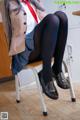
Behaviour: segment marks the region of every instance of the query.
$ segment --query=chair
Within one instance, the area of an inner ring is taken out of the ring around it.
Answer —
[[[15,77],[16,92],[16,100],[18,104],[20,101],[20,89],[21,91],[23,87],[20,86],[20,75],[22,71],[25,72],[29,69],[31,69],[34,75],[36,82],[39,95],[41,104],[42,111],[44,116],[47,116],[48,114],[45,102],[43,95],[42,88],[40,84],[38,74],[42,69],[42,61],[37,61],[39,62],[30,63],[32,64],[27,65],[27,67],[17,74]],[[68,69],[64,61],[63,62],[64,70],[64,74],[66,78],[68,77],[70,84],[70,89],[71,101],[74,102],[76,101],[75,95],[72,83],[71,82],[69,74]],[[53,65],[53,62],[52,63]]]

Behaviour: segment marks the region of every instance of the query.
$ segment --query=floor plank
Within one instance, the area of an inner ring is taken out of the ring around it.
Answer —
[[[77,98],[77,102],[76,103],[72,103],[70,99],[69,91],[63,90],[59,88],[58,89],[59,95],[59,99],[57,100],[52,100],[48,98],[45,95],[45,99],[48,110],[48,115],[47,117],[43,117],[41,112],[40,110],[39,101],[39,97],[37,93],[36,87],[33,88],[29,90],[30,89],[26,89],[21,92],[21,101],[18,105],[16,102],[15,97],[15,88],[14,81],[10,81],[0,85],[0,112],[8,112],[9,114],[9,120],[80,120],[80,84],[74,84],[74,88],[76,95]]]

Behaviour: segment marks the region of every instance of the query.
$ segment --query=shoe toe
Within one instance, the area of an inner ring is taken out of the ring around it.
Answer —
[[[52,76],[56,79],[56,81],[58,86],[63,89],[69,89],[70,88],[70,84],[68,78],[65,78],[64,74],[62,73],[64,72],[61,72],[57,75]]]
[[[69,85],[68,79],[67,81],[64,77],[64,79],[63,79],[58,80],[57,78],[57,82],[58,86],[64,89],[69,89],[70,87],[70,83]]]
[[[57,98],[58,100],[58,93],[56,87],[55,87],[53,82],[50,83],[49,82],[47,86],[46,84],[46,89],[47,95],[51,98],[56,100]]]

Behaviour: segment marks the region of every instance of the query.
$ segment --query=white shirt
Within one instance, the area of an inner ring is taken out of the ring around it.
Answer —
[[[27,29],[26,34],[30,33],[35,27],[37,24],[29,9],[27,5],[25,3],[21,3],[27,15],[27,22],[26,20],[27,24]],[[39,19],[37,15],[38,21]],[[34,9],[34,8],[33,7],[33,9]],[[36,12],[36,11],[35,10],[35,12]]]

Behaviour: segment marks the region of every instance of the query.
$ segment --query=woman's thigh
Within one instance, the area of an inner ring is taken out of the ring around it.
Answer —
[[[29,63],[32,62],[37,61],[40,57],[40,39],[38,35],[39,30],[38,29],[38,24],[35,28],[34,33],[34,38],[33,36],[34,42],[34,49],[31,53],[29,57]]]
[[[44,34],[43,33],[45,30],[47,25],[49,26],[49,23],[51,26],[53,25],[53,26],[58,24],[58,19],[55,14],[53,15],[53,14],[49,14],[35,27],[35,30],[34,30],[34,37],[33,38],[34,39],[34,50],[31,53],[29,58],[29,62],[32,62],[36,60],[41,59],[41,45],[42,45],[43,39],[42,39]],[[52,24],[52,25],[51,24]],[[54,24],[54,25],[53,24]],[[50,29],[50,28],[49,28]],[[46,35],[47,35],[47,34]],[[45,46],[44,47],[45,47]]]
[[[34,49],[31,53],[29,57],[29,62],[32,62],[37,60],[40,59],[41,53],[41,38],[43,30],[44,30],[45,24],[47,20],[46,20],[49,15],[48,15],[35,27],[34,32],[34,38],[33,36],[34,42]]]

